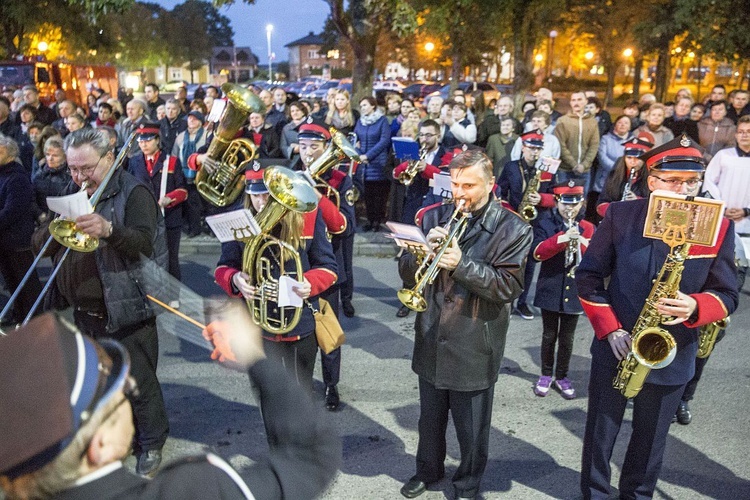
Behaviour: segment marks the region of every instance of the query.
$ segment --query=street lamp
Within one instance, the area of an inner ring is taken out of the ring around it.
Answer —
[[[431,54],[435,47],[434,43],[430,42],[426,42],[424,46],[424,48],[427,53],[429,66],[432,66]],[[429,78],[429,71],[428,69],[428,80]]]
[[[623,52],[623,56],[626,58],[628,58],[632,56],[633,54],[633,49],[629,48],[626,48]]]
[[[271,40],[271,34],[273,30],[273,26],[269,23],[266,27],[267,37],[268,59],[268,69],[269,67],[268,83],[272,83],[273,76],[272,71],[272,63]]]
[[[558,32],[555,30],[551,30],[549,34],[549,46],[547,62],[547,72],[546,70],[548,80],[551,78],[553,70],[553,59],[555,38],[558,36]]]
[[[39,52],[43,53],[47,51],[49,47],[47,42],[43,41],[40,41],[37,46]]]

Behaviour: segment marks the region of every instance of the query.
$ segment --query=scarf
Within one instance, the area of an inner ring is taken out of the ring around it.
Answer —
[[[373,124],[379,120],[383,115],[382,111],[376,109],[368,115],[361,116],[360,120],[364,126],[368,126]],[[399,119],[401,116],[399,114]]]
[[[196,144],[202,139],[204,132],[203,127],[200,127],[195,134],[195,138],[191,140],[189,132],[185,130],[185,138],[181,150],[181,162],[183,167],[183,171],[187,180],[192,180],[196,177],[197,172],[188,168],[188,158],[197,151]]]

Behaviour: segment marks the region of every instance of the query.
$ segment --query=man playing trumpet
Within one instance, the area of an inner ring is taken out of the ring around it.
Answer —
[[[410,499],[421,495],[429,485],[443,478],[446,452],[445,433],[450,409],[461,450],[461,462],[453,477],[453,484],[457,498],[474,498],[479,492],[481,479],[486,465],[494,386],[503,355],[511,302],[522,290],[524,267],[532,239],[531,228],[513,213],[502,208],[492,194],[494,183],[492,161],[480,150],[468,150],[458,155],[450,164],[453,200],[461,206],[462,215],[468,218],[463,235],[451,241],[441,242],[449,233],[455,205],[450,203],[425,208],[420,224],[433,251],[443,249],[438,265],[440,271],[433,284],[427,284],[423,291],[428,308],[417,315],[412,368],[419,377],[420,411],[416,474],[401,488],[402,495]],[[399,260],[399,269],[402,279],[413,279],[420,262],[414,254],[406,253]]]

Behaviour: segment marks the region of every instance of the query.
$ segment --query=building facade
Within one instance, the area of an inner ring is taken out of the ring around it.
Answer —
[[[289,69],[290,73],[289,77],[290,81],[295,81],[307,76],[314,75],[320,75],[326,78],[330,78],[330,71],[333,69],[343,69],[347,67],[347,63],[343,53],[337,49],[331,50],[326,53],[320,53],[325,41],[322,36],[309,31],[308,35],[285,45],[289,50]]]

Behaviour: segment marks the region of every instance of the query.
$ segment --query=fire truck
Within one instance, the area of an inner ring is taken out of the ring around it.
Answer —
[[[21,88],[25,85],[34,84],[39,92],[40,100],[46,104],[53,102],[55,90],[60,89],[66,91],[67,98],[81,105],[86,105],[86,96],[94,89],[99,88],[113,96],[117,96],[118,86],[117,69],[112,66],[83,65],[64,62],[54,62],[43,60],[14,60],[10,61],[0,61],[0,88]]]

